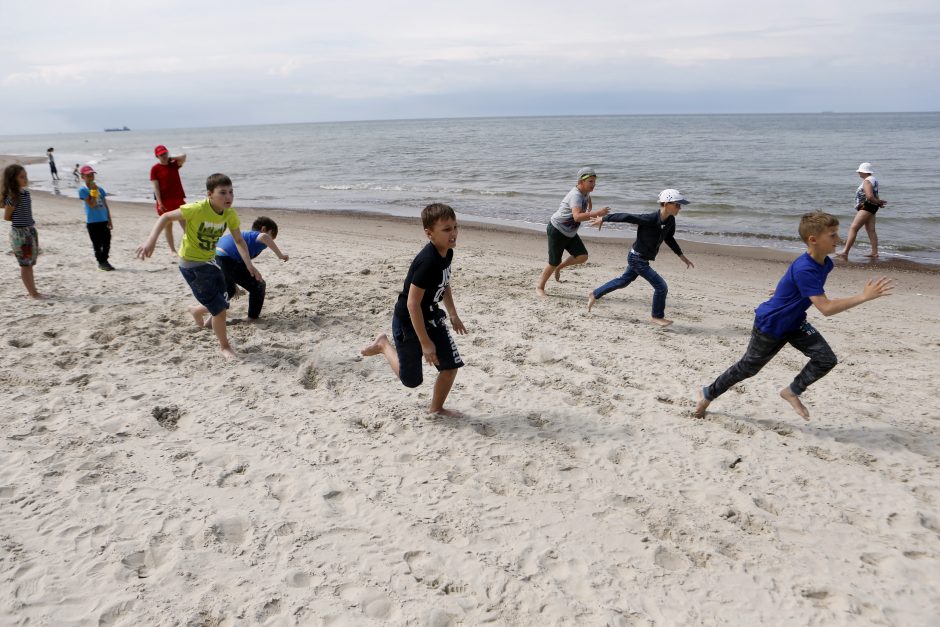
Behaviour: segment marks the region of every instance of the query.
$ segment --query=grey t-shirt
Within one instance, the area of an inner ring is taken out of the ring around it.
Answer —
[[[587,211],[590,194],[582,194],[576,185],[563,199],[558,210],[552,215],[550,221],[552,225],[568,237],[572,237],[576,235],[580,224],[574,220],[573,215],[572,208],[576,206],[580,208],[582,212]]]

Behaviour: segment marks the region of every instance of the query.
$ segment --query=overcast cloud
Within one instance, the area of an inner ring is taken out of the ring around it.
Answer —
[[[550,0],[457,3],[382,1],[313,2],[273,1],[242,6],[236,1],[167,0],[160,3],[103,1],[88,3],[3,0],[4,27],[0,43],[0,134],[87,131],[115,125],[149,128],[387,118],[615,113],[889,111],[940,110],[940,5],[935,1],[795,1],[771,4],[732,0],[632,4],[602,0],[575,10],[573,3]]]

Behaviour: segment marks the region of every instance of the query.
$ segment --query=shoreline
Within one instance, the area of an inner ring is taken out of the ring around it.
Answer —
[[[796,246],[791,250],[773,247],[696,241],[676,237],[683,249],[695,253],[767,261],[789,262],[803,251],[801,246]],[[415,207],[415,216],[408,216],[396,211],[357,210],[353,212],[335,209],[262,208],[238,205],[236,198],[236,210],[255,214],[272,213],[301,216],[310,215],[314,220],[318,216],[342,217],[395,222],[404,224],[413,223],[420,211],[420,207]],[[855,256],[847,262],[833,257],[836,266],[854,268],[867,268],[876,273],[895,271],[918,272],[929,274],[940,274],[940,264],[893,257],[883,257],[878,260],[869,260]],[[517,222],[458,213],[462,229],[470,228],[485,232],[500,232],[514,234],[523,234],[544,239],[545,225],[525,222]],[[627,246],[634,236],[632,231],[616,232],[609,230],[602,235],[590,227],[583,227],[580,231],[581,237],[593,246]],[[47,160],[43,157],[12,155],[0,155],[0,169],[13,162],[24,164],[40,164]],[[151,203],[139,200],[112,200],[113,204],[151,208]],[[31,192],[37,197],[57,198],[56,194],[42,190]],[[843,234],[848,225],[840,224]]]

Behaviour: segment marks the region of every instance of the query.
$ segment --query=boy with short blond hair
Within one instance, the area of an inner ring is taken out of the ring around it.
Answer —
[[[248,271],[256,280],[261,281],[263,277],[253,264],[247,247],[239,229],[240,221],[233,207],[234,193],[231,179],[224,174],[216,173],[208,177],[206,182],[207,198],[202,201],[185,205],[176,210],[163,213],[154,226],[148,238],[137,250],[137,257],[143,260],[151,256],[159,236],[165,226],[175,221],[185,220],[184,235],[178,254],[180,258],[179,269],[200,305],[190,307],[189,310],[199,328],[204,327],[206,314],[211,315],[211,326],[219,341],[222,354],[227,358],[236,358],[236,354],[228,342],[226,328],[226,314],[229,304],[224,275],[215,261],[215,247],[227,228],[231,231],[236,248]]]
[[[433,391],[429,413],[443,416],[460,417],[460,413],[443,408],[459,367],[465,365],[445,322],[447,316],[438,306],[442,300],[457,334],[466,334],[466,330],[456,311],[450,284],[453,249],[456,245],[458,227],[454,210],[446,204],[435,203],[427,206],[422,212],[422,223],[429,242],[414,259],[407,273],[403,291],[399,294],[392,319],[394,346],[385,333],[378,334],[372,344],[360,350],[363,356],[383,355],[392,370],[405,386],[413,389],[423,382],[422,359],[439,370]]]
[[[806,388],[827,374],[837,363],[836,357],[823,337],[806,319],[806,311],[812,304],[825,316],[835,315],[868,301],[891,294],[892,282],[886,277],[869,280],[860,294],[849,297],[831,300],[825,295],[824,283],[834,264],[828,256],[834,252],[840,240],[838,233],[838,220],[832,215],[817,211],[802,215],[799,230],[800,237],[807,244],[807,251],[793,262],[779,282],[771,298],[755,309],[755,320],[750,341],[744,356],[709,385],[698,391],[698,402],[694,413],[696,417],[703,417],[710,403],[738,382],[755,375],[788,343],[811,359],[790,385],[780,390],[780,396],[789,403],[800,416],[808,420],[809,412],[799,398]]]

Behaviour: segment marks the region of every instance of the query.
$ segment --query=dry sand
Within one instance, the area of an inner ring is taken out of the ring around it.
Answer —
[[[410,262],[425,240],[416,221],[265,211],[278,221],[286,265],[268,251],[257,260],[270,288],[261,324],[245,325],[245,298],[233,304],[229,336],[244,358],[234,365],[219,358],[213,334],[195,328],[184,307],[194,302],[163,240],[149,262],[132,258],[156,218],[152,207],[114,202],[113,273],[97,272],[79,200],[34,194],[34,210],[43,251],[36,269],[37,284],[52,300],[29,301],[8,252],[0,296],[7,305],[0,431],[0,624],[98,625],[418,625],[934,624],[940,611],[940,405],[936,381],[940,372],[940,275],[892,267],[897,293],[828,319],[811,310],[810,318],[840,356],[839,366],[803,396],[814,417],[805,423],[776,395],[805,361],[788,347],[764,371],[715,402],[705,420],[692,418],[693,393],[743,354],[755,308],[794,255],[688,244],[690,271],[665,247],[655,266],[670,284],[667,330],[647,324],[652,289],[643,281],[608,296],[588,315],[586,292],[622,271],[626,243],[589,241],[591,264],[566,273],[544,301],[532,295],[545,255],[544,235],[463,227],[455,257],[454,299],[470,334],[457,339],[467,366],[460,371],[449,405],[470,415],[462,421],[428,418],[429,386],[402,388],[380,357],[362,359],[357,350],[389,325],[391,308]],[[827,283],[831,297],[856,293],[873,270],[859,264],[837,267]],[[241,209],[243,224],[260,213]]]

